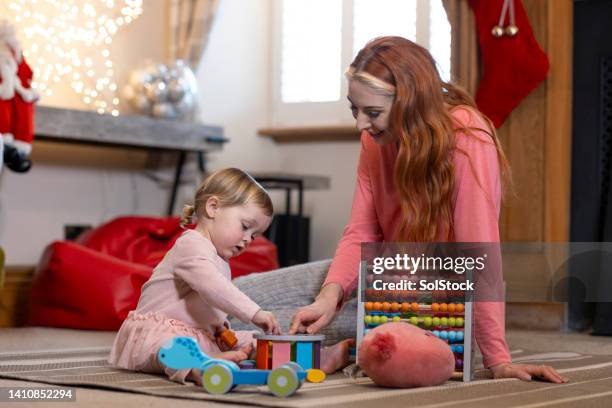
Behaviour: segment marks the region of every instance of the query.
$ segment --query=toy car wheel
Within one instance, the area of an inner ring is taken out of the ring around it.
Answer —
[[[230,369],[220,364],[216,364],[204,371],[203,378],[203,386],[206,391],[211,394],[224,394],[230,391],[233,387],[233,375]]]
[[[294,362],[289,362],[282,365],[282,366],[291,368],[296,374],[300,372],[300,371],[304,371],[303,369],[298,363]],[[302,384],[303,386],[304,380],[299,380],[300,384],[300,387]]]
[[[268,378],[267,385],[271,392],[278,397],[287,397],[292,395],[300,388],[301,384],[296,373],[292,368],[285,366],[281,366],[271,372]]]
[[[282,365],[285,366],[292,368],[296,373],[300,371],[303,371],[303,369],[298,363],[294,362],[289,362]]]

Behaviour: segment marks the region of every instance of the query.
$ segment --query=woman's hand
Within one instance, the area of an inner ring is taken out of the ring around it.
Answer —
[[[531,381],[534,376],[540,379],[556,383],[564,383],[568,381],[568,379],[562,376],[553,368],[549,366],[543,365],[519,364],[504,363],[497,365],[490,368],[495,378],[517,378],[526,381]]]
[[[305,333],[312,334],[316,333],[321,329],[329,324],[335,315],[338,302],[342,299],[342,288],[337,284],[333,283],[325,286],[312,304],[300,308],[293,317],[288,334]]]
[[[265,333],[278,335],[281,334],[280,326],[274,314],[268,311],[260,310],[254,315],[252,321],[254,324],[262,329]]]

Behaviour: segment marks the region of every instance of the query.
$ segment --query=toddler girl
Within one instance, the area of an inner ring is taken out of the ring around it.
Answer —
[[[237,362],[248,358],[253,343],[252,332],[243,331],[235,333],[238,341],[234,349],[229,351],[221,350],[215,336],[229,326],[226,315],[231,314],[244,322],[251,322],[268,333],[280,334],[279,324],[273,314],[264,310],[232,284],[228,260],[244,251],[256,236],[264,232],[269,226],[273,212],[272,202],[264,189],[250,176],[239,169],[230,168],[217,171],[207,177],[198,189],[195,196],[195,206],[185,206],[182,224],[196,223],[195,230],[186,230],[154,270],[150,279],[144,284],[136,310],[130,312],[116,336],[109,360],[112,365],[132,370],[155,373],[165,372],[172,381],[183,382],[190,374],[189,370],[174,370],[161,365],[157,358],[157,353],[162,345],[175,336],[190,336],[196,339],[204,352],[211,356]],[[192,371],[195,380],[200,379],[196,370]]]

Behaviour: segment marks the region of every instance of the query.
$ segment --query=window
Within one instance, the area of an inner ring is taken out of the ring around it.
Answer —
[[[274,13],[272,97],[272,126],[284,126],[318,124],[338,125],[353,123],[346,99],[347,85],[343,73],[357,53],[370,39],[385,35],[398,35],[412,40],[428,48],[436,60],[442,77],[447,81],[450,76],[450,27],[441,0],[275,0]]]

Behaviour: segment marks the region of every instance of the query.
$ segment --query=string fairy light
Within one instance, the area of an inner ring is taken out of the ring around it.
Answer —
[[[115,116],[119,115],[119,100],[116,96],[117,86],[115,81],[111,51],[113,36],[123,27],[137,19],[143,13],[143,0],[13,0],[2,3],[18,28],[25,56],[35,73],[33,85],[44,96],[51,96],[55,85],[61,82],[68,82],[71,88],[89,108],[101,114],[109,113]]]

